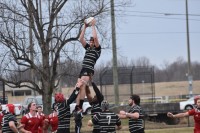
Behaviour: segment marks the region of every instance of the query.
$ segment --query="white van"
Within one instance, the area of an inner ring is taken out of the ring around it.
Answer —
[[[89,114],[90,116],[91,112],[91,106],[89,102],[88,101],[87,96],[84,100],[83,107],[82,105],[83,113],[84,114]],[[71,104],[70,105],[70,113],[72,114],[73,113],[75,109],[76,103],[75,102]]]

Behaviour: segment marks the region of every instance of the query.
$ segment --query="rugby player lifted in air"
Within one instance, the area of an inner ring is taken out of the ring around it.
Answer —
[[[85,22],[79,38],[82,45],[85,49],[86,50],[84,58],[82,64],[82,68],[79,76],[78,81],[80,80],[84,82],[83,83],[80,88],[80,92],[78,97],[77,98],[76,102],[77,106],[76,105],[76,110],[82,109],[82,107],[86,93],[85,94],[85,89],[88,84],[88,83],[90,79],[94,74],[94,67],[96,63],[96,62],[100,56],[101,52],[101,47],[98,40],[97,35],[96,29],[95,26],[96,21],[95,20],[93,17],[87,18]],[[89,43],[84,39],[84,35],[86,31],[87,26],[88,27],[91,26],[92,30],[92,37],[90,37]]]

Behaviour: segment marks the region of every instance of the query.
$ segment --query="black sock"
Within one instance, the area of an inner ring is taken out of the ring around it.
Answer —
[[[76,105],[75,107],[75,111],[78,111],[79,109],[79,105]]]
[[[82,110],[82,107],[84,100],[80,99],[80,104],[79,106]]]
[[[81,89],[78,87],[76,87],[75,90],[79,91]]]

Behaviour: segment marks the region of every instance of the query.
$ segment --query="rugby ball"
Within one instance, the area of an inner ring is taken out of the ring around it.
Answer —
[[[93,24],[91,23],[94,19],[94,17],[90,17],[86,19],[85,20],[85,24],[89,26],[91,26]]]

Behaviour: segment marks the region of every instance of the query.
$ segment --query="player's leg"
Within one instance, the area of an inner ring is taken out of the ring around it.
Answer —
[[[80,84],[79,85],[79,89],[80,87],[79,93],[76,99],[76,105],[75,109],[76,111],[79,110],[80,106],[79,108],[80,102],[80,95],[82,88],[82,87],[84,83],[85,82],[81,82],[81,78],[78,78],[77,84],[78,83],[82,83]]]
[[[91,103],[93,98],[88,85],[87,85],[85,89],[87,98],[89,102],[90,103]]]
[[[80,132],[82,125],[82,121],[83,115],[82,114],[82,110],[78,110],[80,111],[76,111],[74,115],[75,125],[75,133],[80,133]]]
[[[82,76],[80,80],[83,82],[83,83],[80,89],[80,101],[79,106],[81,109],[86,95],[86,93],[85,89],[89,82],[90,78],[89,76]]]
[[[81,84],[82,86],[82,82],[79,80],[75,87],[75,88],[67,101],[67,103],[68,105],[75,101],[77,99],[80,89]],[[80,98],[79,97],[79,99],[80,99]]]

